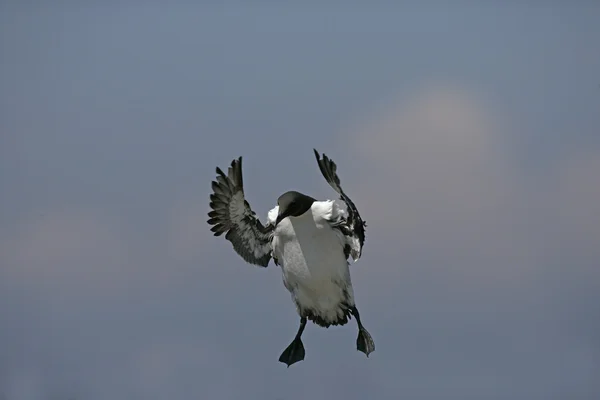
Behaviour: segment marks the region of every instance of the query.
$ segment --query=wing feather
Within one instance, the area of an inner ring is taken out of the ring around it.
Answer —
[[[334,226],[339,229],[348,239],[348,243],[350,247],[350,254],[355,262],[361,257],[365,239],[366,222],[362,220],[357,208],[350,198],[346,195],[341,186],[340,180],[336,172],[337,168],[336,164],[328,157],[324,153],[322,159],[316,149],[314,149],[315,156],[322,174],[325,179],[334,190],[340,195],[340,199],[343,200],[347,207],[347,215],[340,214],[340,216],[336,221],[332,221]]]
[[[242,156],[232,161],[227,175],[218,167],[216,168],[217,178],[211,184],[213,192],[210,196],[210,206],[212,210],[207,215],[211,218],[206,222],[212,226],[211,230],[216,237],[225,233],[225,239],[231,242],[235,251],[247,262],[258,266],[267,267],[271,257],[272,248],[271,243],[274,227],[270,224],[264,227],[252,210],[244,195],[242,169]]]

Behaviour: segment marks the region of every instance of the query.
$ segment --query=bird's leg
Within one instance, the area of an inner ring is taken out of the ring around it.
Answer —
[[[298,331],[294,339],[288,347],[284,350],[279,359],[280,362],[287,364],[288,367],[293,364],[304,359],[305,355],[305,350],[303,344],[301,340],[301,336],[303,332],[307,322],[307,317],[302,317]]]
[[[365,353],[367,357],[375,350],[375,345],[373,339],[369,333],[364,327],[361,322],[359,313],[356,307],[354,305],[350,310],[352,315],[355,317],[358,325],[359,331],[357,339],[357,350]]]

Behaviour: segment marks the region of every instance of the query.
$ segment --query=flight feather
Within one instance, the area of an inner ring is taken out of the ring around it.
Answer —
[[[357,208],[348,195],[343,190],[341,186],[340,180],[337,174],[337,167],[333,160],[332,160],[324,154],[321,157],[315,148],[314,153],[316,158],[322,175],[332,188],[340,195],[340,199],[347,205],[347,213],[340,213],[338,218],[332,222],[332,225],[340,230],[347,238],[350,249],[350,254],[355,262],[361,257],[363,247],[365,240],[365,236],[366,222],[362,220]]]
[[[225,238],[232,243],[234,249],[246,262],[263,267],[267,267],[271,257],[272,248],[271,241],[274,228],[271,224],[263,225],[252,210],[244,195],[242,168],[242,156],[232,161],[227,175],[218,167],[216,168],[217,178],[212,183],[213,192],[210,196],[210,206],[212,210],[207,214],[210,218],[207,222],[212,226],[211,230],[216,237],[225,233]]]

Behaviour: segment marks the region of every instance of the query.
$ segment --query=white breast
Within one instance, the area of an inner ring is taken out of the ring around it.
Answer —
[[[293,299],[299,308],[311,309],[327,320],[337,320],[341,314],[340,303],[345,302],[350,305],[354,305],[353,294],[347,260],[344,254],[344,247],[345,239],[340,232],[331,228],[326,218],[330,218],[332,210],[336,204],[332,201],[314,202],[310,210],[300,217],[292,217],[283,219],[276,229],[273,241],[273,251],[282,269],[284,285],[291,292]]]

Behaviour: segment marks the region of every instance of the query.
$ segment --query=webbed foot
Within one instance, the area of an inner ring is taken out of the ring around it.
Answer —
[[[355,306],[350,309],[352,315],[356,318],[359,330],[357,341],[357,350],[363,352],[368,357],[370,353],[375,352],[375,345],[373,339],[369,333],[364,327],[361,321],[360,316],[358,310]]]
[[[375,345],[373,340],[371,336],[367,330],[361,327],[358,334],[357,341],[357,350],[365,353],[367,357],[375,350]]]
[[[279,359],[280,362],[285,363],[288,367],[293,364],[300,361],[304,360],[305,354],[305,350],[302,342],[300,338],[297,338],[292,341],[292,343],[284,350]]]

